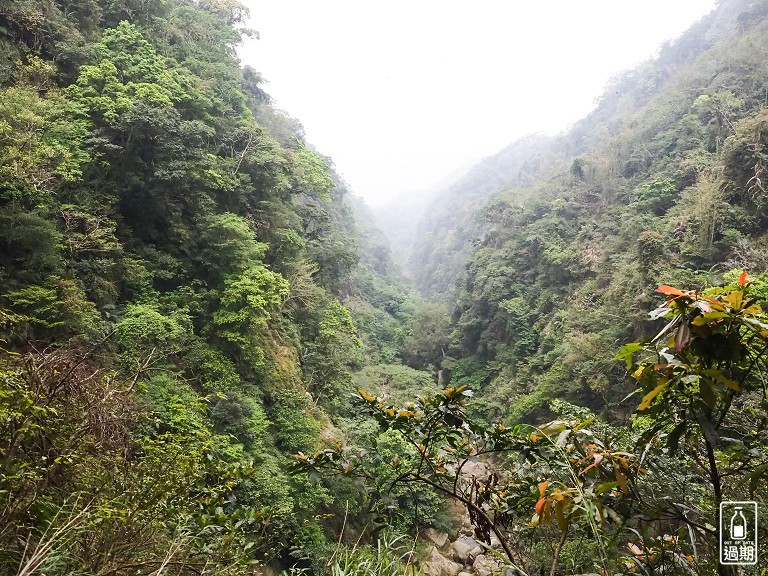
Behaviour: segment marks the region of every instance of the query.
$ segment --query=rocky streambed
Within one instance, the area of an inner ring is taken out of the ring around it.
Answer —
[[[494,552],[501,548],[500,543],[493,537],[490,547],[483,544],[468,535],[459,535],[455,540],[451,540],[447,534],[430,528],[422,532],[423,538],[432,544],[427,560],[421,565],[424,576],[489,576],[500,573],[504,563]]]

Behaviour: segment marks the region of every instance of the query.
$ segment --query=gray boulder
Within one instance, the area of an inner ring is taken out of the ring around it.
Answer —
[[[473,566],[474,571],[477,576],[490,576],[501,567],[497,560],[486,555],[482,554],[475,558]]]
[[[451,544],[451,552],[454,560],[467,564],[472,562],[478,555],[482,554],[483,550],[482,545],[472,538],[462,536]]]
[[[432,528],[428,528],[423,531],[423,536],[430,541],[439,549],[444,547],[448,541],[449,537],[445,532],[440,532]]]
[[[422,565],[422,571],[425,576],[457,576],[462,570],[462,565],[452,561],[442,556],[438,550],[433,546],[431,550],[429,559]]]

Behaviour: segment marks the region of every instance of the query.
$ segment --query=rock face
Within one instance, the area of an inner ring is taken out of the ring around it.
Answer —
[[[463,465],[462,472],[462,477],[469,478],[476,477],[478,480],[487,478],[492,473],[484,462],[470,460]]]
[[[501,567],[497,560],[486,555],[481,554],[475,558],[473,565],[474,572],[478,576],[490,576]]]
[[[423,531],[423,536],[434,544],[438,549],[442,549],[447,543],[449,538],[445,532],[439,532],[433,528],[429,528]]]
[[[431,528],[423,531],[422,536],[436,545],[431,547],[428,559],[422,565],[423,576],[495,576],[502,574],[503,562],[492,553],[486,552],[493,548],[500,548],[502,543],[493,535],[490,545],[486,545],[471,537],[460,533],[452,542],[446,534]],[[504,576],[515,576],[515,570],[509,569]]]
[[[463,566],[446,558],[434,547],[432,547],[429,559],[422,566],[422,571],[425,576],[457,576],[462,570]]]
[[[483,553],[483,548],[478,542],[471,538],[462,536],[450,545],[453,559],[464,564],[471,564],[475,558]]]

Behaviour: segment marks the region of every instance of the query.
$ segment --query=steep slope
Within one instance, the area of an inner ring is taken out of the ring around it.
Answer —
[[[768,230],[764,197],[766,90],[766,3],[722,2],[718,9],[661,52],[660,57],[615,80],[595,112],[557,142],[567,160],[559,162],[559,170],[524,193],[513,189],[497,196],[481,211],[487,230],[472,256],[454,317],[457,325],[452,355],[462,358],[452,366],[455,380],[480,386],[485,412],[515,419],[539,418],[552,398],[566,398],[611,412],[627,391],[622,368],[612,359],[621,343],[647,336],[653,325],[645,315],[657,299],[651,294],[659,283],[699,288],[719,282],[731,268],[760,273],[766,271],[765,235]],[[578,158],[564,153],[580,149]]]
[[[473,166],[475,162],[467,162],[466,165],[456,167],[433,186],[425,190],[404,192],[398,195],[386,204],[373,206],[371,210],[375,223],[387,239],[391,248],[393,256],[407,277],[411,278],[413,274],[411,267],[411,256],[420,237],[417,232],[427,210],[439,195],[462,179]]]
[[[426,192],[421,194],[407,193],[400,195],[385,206],[377,206],[370,209],[374,220],[385,236],[395,258],[405,274],[410,274],[408,258],[418,240],[417,231],[418,224],[427,207],[433,199],[434,193]]]
[[[343,497],[288,473],[292,452],[315,448],[333,419],[346,415],[353,370],[364,362],[397,355],[394,327],[402,294],[385,279],[387,251],[361,259],[358,241],[372,251],[354,218],[347,191],[326,160],[304,141],[299,124],[273,109],[255,70],[240,67],[234,52],[246,13],[237,2],[162,0],[135,3],[92,0],[85,2],[0,2],[0,44],[4,61],[0,92],[0,492],[0,564],[15,573],[158,573],[169,563],[176,574],[251,573],[250,564],[280,557],[319,558],[326,541],[318,517],[339,514],[358,493],[351,484]]]
[[[477,165],[465,179],[440,193],[428,208],[419,226],[419,238],[428,239],[415,247],[409,265],[414,271],[415,286],[423,293],[432,296],[445,294],[455,289],[455,279],[462,276],[467,258],[465,247],[475,238],[481,236],[485,227],[472,216],[491,195],[513,188],[530,189],[533,184],[554,175],[573,160],[613,141],[616,136],[626,131],[635,111],[646,106],[663,90],[673,91],[672,85],[685,79],[691,71],[692,62],[717,42],[722,41],[736,30],[745,30],[761,21],[761,3],[745,2],[726,2],[715,12],[694,25],[681,37],[664,45],[657,58],[613,79],[607,87],[595,110],[565,133],[554,138],[527,137]],[[647,153],[637,149],[626,160],[643,163],[647,161]]]
[[[419,291],[428,296],[444,295],[451,291],[456,278],[461,275],[471,240],[479,234],[482,225],[473,218],[474,212],[493,194],[512,187],[525,188],[531,185],[541,168],[536,156],[548,147],[550,140],[542,136],[529,136],[509,146],[497,154],[482,161],[451,187],[437,194],[425,210],[416,230],[417,240],[409,257],[408,267],[412,272],[414,285]]]

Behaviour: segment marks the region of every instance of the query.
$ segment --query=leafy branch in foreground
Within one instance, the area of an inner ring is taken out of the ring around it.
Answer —
[[[384,461],[374,444],[369,453],[351,451],[340,444],[311,454],[296,453],[297,469],[322,470],[359,477],[376,486],[378,493],[386,493],[398,485],[426,486],[461,503],[466,508],[477,537],[489,546],[495,536],[514,572],[526,574],[521,566],[529,563],[526,552],[517,543],[539,531],[553,538],[555,551],[551,559],[551,572],[556,573],[559,555],[569,535],[591,533],[601,542],[603,530],[620,527],[622,516],[628,514],[628,500],[640,469],[633,454],[611,448],[610,442],[588,428],[590,421],[554,421],[540,428],[526,425],[507,427],[501,424],[486,424],[470,417],[464,407],[472,392],[464,387],[445,389],[440,393],[402,408],[390,405],[360,389],[359,401],[366,412],[371,415],[386,429],[396,431],[407,441],[408,451]],[[394,472],[383,480],[374,473],[373,464],[387,466]],[[604,567],[608,561],[603,549],[600,562]]]
[[[768,344],[768,319],[749,293],[746,274],[735,285],[700,293],[663,286],[658,291],[670,297],[661,308],[651,313],[652,318],[666,318],[667,324],[656,337],[645,343],[630,343],[619,352],[643,395],[635,411],[633,433],[583,416],[553,421],[542,426],[488,424],[470,416],[465,407],[473,392],[464,387],[449,388],[400,408],[359,389],[357,402],[386,430],[398,433],[406,442],[407,451],[385,458],[374,442],[368,451],[355,451],[339,444],[312,454],[295,453],[296,469],[329,472],[358,477],[382,496],[399,485],[428,487],[461,503],[466,508],[477,537],[489,546],[494,535],[516,573],[542,569],[524,545],[551,540],[550,574],[557,574],[560,555],[568,542],[589,542],[595,551],[594,567],[604,573],[639,572],[647,574],[710,573],[716,566],[715,510],[722,498],[744,499],[763,487],[768,474],[767,433],[763,411],[768,395],[765,379]],[[389,467],[391,474],[381,475],[381,466]],[[695,490],[708,482],[712,490]]]
[[[694,508],[670,504],[676,516],[687,523],[691,530],[712,541],[712,546],[716,547],[713,512],[724,499],[741,500],[754,498],[768,477],[768,426],[764,417],[768,399],[766,372],[768,368],[768,317],[751,294],[747,274],[743,272],[735,285],[707,290],[701,293],[662,285],[657,291],[670,297],[663,305],[651,313],[652,318],[668,319],[663,329],[648,344],[632,343],[625,346],[617,357],[626,361],[627,369],[638,382],[642,398],[636,412],[650,424],[639,439],[645,453],[656,443],[668,454],[684,458],[695,474],[710,485],[714,501]],[[728,567],[718,565],[718,574],[729,574]]]

